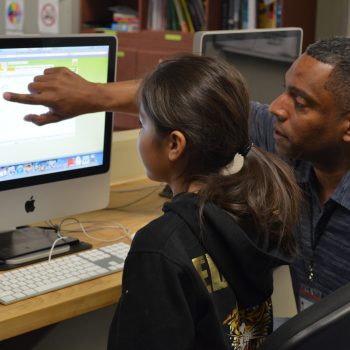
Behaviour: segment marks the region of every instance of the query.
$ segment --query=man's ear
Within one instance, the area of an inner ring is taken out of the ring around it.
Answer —
[[[168,156],[170,161],[174,161],[178,159],[183,153],[186,147],[186,139],[183,133],[179,131],[175,130],[170,133],[169,138],[169,149]]]
[[[343,136],[343,140],[346,142],[350,143],[350,113],[348,113],[346,117],[345,124],[345,132]]]

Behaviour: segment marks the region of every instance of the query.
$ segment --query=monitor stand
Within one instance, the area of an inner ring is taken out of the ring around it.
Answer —
[[[53,243],[58,237],[56,230],[51,228],[25,227],[11,231],[0,233],[0,270],[6,270],[47,259],[49,256]],[[76,238],[68,237],[57,242],[52,252],[52,256],[57,256],[80,251],[91,248],[90,244],[83,242]]]

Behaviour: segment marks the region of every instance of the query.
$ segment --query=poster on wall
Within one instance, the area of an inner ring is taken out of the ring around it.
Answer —
[[[6,34],[22,34],[23,32],[24,14],[24,0],[6,0],[5,9],[5,28]]]
[[[59,33],[59,0],[39,0],[38,13],[38,24],[39,32],[42,33],[55,34]]]

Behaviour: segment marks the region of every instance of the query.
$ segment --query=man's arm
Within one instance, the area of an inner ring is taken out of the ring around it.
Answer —
[[[275,153],[275,141],[273,137],[274,127],[274,122],[275,118],[269,111],[269,105],[263,104],[256,102],[251,102],[250,108],[249,127],[249,133],[252,140],[255,145],[260,147],[270,152]]]
[[[40,115],[30,114],[26,115],[24,119],[39,125],[56,122],[83,114],[100,111],[121,111],[133,113],[137,113],[138,109],[137,107],[136,94],[141,81],[135,80],[103,84],[90,82],[73,72],[67,68],[49,68],[44,71],[44,74],[34,78],[33,82],[28,85],[29,94],[20,94],[9,92],[3,94],[4,99],[14,102],[36,105],[43,105],[49,108],[48,112]]]

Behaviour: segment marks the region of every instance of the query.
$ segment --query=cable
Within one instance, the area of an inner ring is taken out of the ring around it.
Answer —
[[[123,209],[139,202],[153,194],[159,187],[157,186],[158,187],[152,190],[152,191],[141,197],[135,200],[124,205],[119,206],[111,207],[106,208],[106,210]]]
[[[161,188],[165,186],[165,184],[163,183],[159,183],[161,184],[147,186],[139,187],[137,187],[129,189],[113,190],[113,189],[109,192],[114,193],[124,193],[137,192],[149,189],[157,188]]]
[[[50,252],[48,258],[49,263],[51,260],[54,248],[57,242],[64,239],[68,239],[68,237],[62,236],[61,235],[58,230],[57,232],[58,238],[54,241],[51,247]]]
[[[63,227],[71,225],[79,225],[80,230],[74,230],[65,229],[64,232],[71,233],[83,232],[88,238],[101,242],[109,243],[110,242],[115,242],[126,238],[132,241],[132,236],[129,229],[122,224],[116,223],[113,225],[96,225],[97,221],[91,221],[81,222],[76,218],[64,218],[59,224],[55,224],[50,220],[46,221],[46,223],[50,228],[54,228],[56,231],[57,237],[51,246],[48,258],[49,263],[51,261],[55,246],[60,240],[69,239],[65,236],[62,236],[61,232],[63,232]],[[109,229],[111,228],[121,230],[123,235],[113,239],[103,239],[92,236],[87,232],[104,229]],[[87,228],[84,227],[84,224],[91,224],[91,226]],[[74,221],[67,224],[66,221]]]
[[[52,261],[51,260],[55,245],[61,240],[69,238],[60,234],[63,232],[63,227],[75,224],[79,224],[80,230],[81,231],[65,229],[64,232],[71,233],[83,232],[88,238],[101,242],[105,242],[106,243],[118,241],[126,238],[132,241],[132,238],[129,229],[121,224],[117,223],[114,225],[110,225],[96,226],[96,222],[91,221],[85,222],[81,222],[75,218],[64,218],[59,224],[55,224],[50,220],[46,221],[46,224],[50,227],[56,230],[57,234],[57,239],[53,243],[50,250],[48,261]],[[155,185],[139,187],[123,190],[111,190],[112,193],[124,193],[137,192],[145,190],[152,189],[149,193],[133,201],[121,206],[112,207],[106,208],[110,210],[113,209],[122,209],[130,206],[139,202],[153,194],[157,189],[164,187],[164,183],[160,183]],[[94,237],[89,234],[90,231],[105,229],[109,229],[111,228],[121,230],[123,236],[118,236],[118,238],[110,239],[105,239]],[[84,224],[94,224],[88,228],[84,227]],[[69,224],[64,223],[70,220],[75,222]]]
[[[131,242],[132,238],[130,236],[130,230],[122,224],[118,223],[114,223],[113,225],[107,224],[102,224],[106,222],[88,221],[82,222],[75,218],[64,218],[59,225],[62,232],[68,233],[72,233],[81,232],[91,239],[101,242],[113,242],[121,240],[127,237]],[[104,239],[95,237],[90,235],[89,232],[95,231],[97,230],[101,231],[101,229],[112,229],[110,228],[119,230],[123,233],[121,237],[119,234],[117,238],[109,239]],[[80,230],[68,229],[62,229],[66,226],[73,225],[79,224]],[[84,227],[84,225],[90,225],[88,228]],[[74,221],[71,223],[65,223],[68,221]]]

